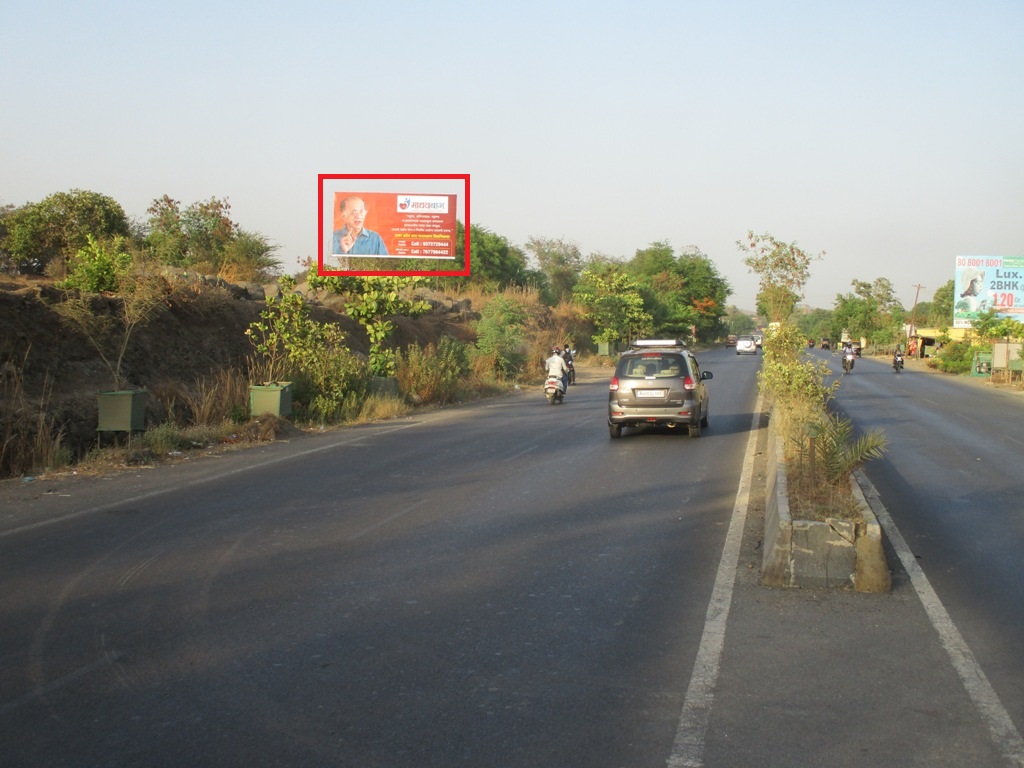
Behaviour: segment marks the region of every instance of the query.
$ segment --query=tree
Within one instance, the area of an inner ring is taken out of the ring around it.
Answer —
[[[68,192],[55,193],[37,203],[30,203],[8,212],[3,218],[6,229],[1,248],[5,253],[6,268],[30,274],[42,274],[47,271],[62,277],[66,275],[65,260],[87,246],[89,235],[100,241],[117,236],[128,237],[130,233],[129,222],[121,205],[108,196],[85,190],[73,189]]]
[[[760,280],[760,289],[758,297],[759,309],[770,322],[781,322],[787,319],[803,295],[804,288],[809,278],[811,261],[822,258],[825,254],[810,255],[797,246],[796,242],[786,244],[769,234],[755,235],[752,231],[748,231],[746,240],[737,241],[738,248],[747,255],[743,260],[752,273],[757,274]]]
[[[280,262],[276,257],[278,246],[272,243],[263,234],[237,229],[235,235],[225,248],[220,273],[230,279],[254,282],[268,282],[279,269]]]
[[[602,271],[583,270],[573,295],[587,310],[585,317],[593,322],[598,330],[592,337],[596,343],[611,343],[619,341],[629,341],[647,335],[653,328],[653,317],[646,311],[640,284],[621,268],[610,267]]]
[[[955,281],[951,279],[937,290],[933,297],[930,310],[927,316],[929,325],[941,328],[947,328],[952,324],[954,312]]]
[[[470,225],[470,282],[489,288],[499,290],[511,285],[525,285],[527,276],[527,266],[524,252],[510,243],[506,238],[478,225]],[[460,260],[464,251],[459,247],[462,239],[458,230],[456,247]]]
[[[553,306],[566,299],[571,299],[573,290],[582,270],[583,259],[577,244],[558,239],[531,237],[525,246],[536,258],[540,272],[545,276],[545,288],[541,293],[546,304]]]
[[[148,231],[145,237],[145,245],[156,259],[165,264],[199,270],[232,280],[241,281],[264,282],[272,278],[279,268],[280,262],[276,257],[278,247],[262,234],[245,230],[230,219],[230,205],[227,199],[212,197],[207,200],[194,203],[183,209],[180,202],[166,195],[153,201],[148,210]]]
[[[208,200],[194,203],[182,210],[180,202],[165,195],[152,203],[149,209],[149,233],[146,239],[146,245],[161,262],[177,266],[194,267],[214,273],[219,273],[225,262],[225,255],[228,248],[238,235],[239,228],[230,218],[230,205],[228,201],[212,197]]]
[[[756,323],[754,318],[750,315],[740,310],[736,307],[730,305],[726,310],[725,324],[727,333],[737,335],[743,335],[752,333],[756,328]]]
[[[649,278],[660,273],[675,271],[677,265],[675,255],[672,248],[667,241],[654,241],[646,248],[637,250],[628,266],[630,273],[640,277],[645,277]]]
[[[892,283],[887,278],[878,278],[872,283],[853,279],[854,294],[838,295],[833,315],[832,333],[837,336],[845,329],[856,338],[861,337],[866,338],[871,344],[880,345],[892,344],[902,339],[903,335],[902,326],[905,312],[895,293]]]
[[[728,282],[721,277],[712,261],[693,245],[676,256],[668,242],[658,240],[645,249],[638,250],[628,266],[630,273],[636,276],[643,289],[646,310],[652,315],[654,334],[686,338],[693,332],[700,340],[711,340],[725,332],[726,299],[731,292]]]
[[[973,322],[973,330],[981,340],[989,343],[999,340],[1018,340],[1024,337],[1024,323],[1011,318],[998,316],[999,309],[992,307],[978,314],[977,318]]]
[[[166,282],[155,273],[151,265],[123,258],[123,254],[109,251],[101,244],[91,241],[86,251],[87,257],[101,264],[110,265],[112,284],[116,296],[109,299],[86,290],[65,286],[63,301],[51,305],[61,318],[82,332],[100,356],[110,373],[114,392],[121,390],[124,383],[123,362],[131,337],[136,329],[147,322],[164,307],[166,298]]]
[[[833,314],[832,310],[816,308],[811,310],[800,312],[792,319],[797,328],[806,338],[818,340],[832,336]]]

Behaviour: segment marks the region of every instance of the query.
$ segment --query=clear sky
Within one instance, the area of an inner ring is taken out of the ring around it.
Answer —
[[[152,200],[166,194],[184,203],[228,197],[235,222],[274,241],[287,268],[317,251],[317,173],[471,173],[471,219],[522,247],[532,235],[576,241],[583,252],[628,257],[655,240],[666,240],[678,250],[694,244],[711,257],[735,290],[729,302],[752,310],[757,287],[734,243],[752,229],[827,255],[813,266],[806,302],[826,309],[854,280],[890,279],[908,308],[920,283],[922,301],[953,276],[956,254],[1024,255],[1024,4],[1021,0],[794,2],[651,0],[604,2],[449,0],[234,2],[180,0],[172,3],[6,0],[0,6],[0,204],[20,205],[72,187],[108,194],[140,220]]]

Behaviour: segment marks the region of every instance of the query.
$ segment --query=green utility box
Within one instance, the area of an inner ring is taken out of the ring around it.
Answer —
[[[97,432],[130,432],[145,430],[145,415],[148,392],[144,390],[122,390],[97,393],[98,403],[98,423]]]
[[[292,415],[292,382],[272,382],[261,385],[250,385],[249,389],[250,397],[250,412],[253,417],[266,414],[283,417]]]

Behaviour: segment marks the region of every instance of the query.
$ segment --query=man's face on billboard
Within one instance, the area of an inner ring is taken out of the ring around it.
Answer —
[[[358,231],[362,230],[367,211],[362,200],[355,198],[346,201],[342,215],[342,219],[348,229]]]

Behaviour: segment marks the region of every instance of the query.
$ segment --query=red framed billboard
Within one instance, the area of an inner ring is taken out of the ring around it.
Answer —
[[[322,275],[413,276],[468,276],[470,272],[470,176],[466,174],[319,174],[318,179],[319,240],[318,273]],[[460,211],[463,215],[465,243],[461,254],[457,250],[457,222]]]

